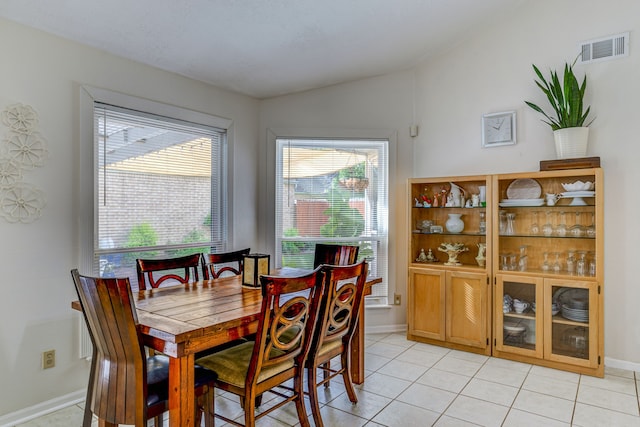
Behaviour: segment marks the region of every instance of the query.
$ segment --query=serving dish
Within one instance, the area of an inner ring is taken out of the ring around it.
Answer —
[[[593,190],[594,188],[594,183],[589,181],[585,182],[579,180],[573,183],[562,183],[562,187],[567,191],[576,191]]]
[[[510,183],[508,187],[506,192],[508,199],[535,199],[539,198],[542,192],[540,184],[534,179],[527,178],[525,179],[517,179]]]

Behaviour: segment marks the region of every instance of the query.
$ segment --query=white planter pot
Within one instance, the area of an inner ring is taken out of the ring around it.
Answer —
[[[570,128],[565,128],[554,131],[554,135],[556,150],[556,154],[558,159],[586,157],[587,151],[589,128],[587,127],[572,127]]]

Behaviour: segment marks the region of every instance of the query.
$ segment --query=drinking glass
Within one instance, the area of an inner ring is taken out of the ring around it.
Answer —
[[[530,227],[530,232],[532,235],[536,235],[540,232],[538,222],[538,211],[534,211],[532,212],[533,218],[532,223]]]
[[[575,223],[569,230],[570,234],[575,237],[582,237],[584,234],[584,229],[581,224],[581,212],[576,212],[575,214],[576,218],[575,219]]]
[[[519,251],[520,249],[520,254],[518,263],[518,267],[519,271],[526,271],[528,266],[528,258],[525,245],[521,246],[520,245]]]
[[[506,227],[506,213],[502,210],[500,210],[499,213],[499,234],[503,235],[504,233],[505,235]]]
[[[595,220],[595,215],[593,212],[591,215],[591,224],[585,228],[585,233],[587,237],[591,238],[595,238],[596,231],[595,229],[595,225],[594,218]]]
[[[479,215],[479,233],[481,234],[485,234],[486,232],[486,216],[485,212],[480,212]]]
[[[548,252],[544,252],[543,255],[543,263],[541,267],[542,270],[544,271],[548,271],[550,270],[550,266],[548,260]]]
[[[567,254],[567,258],[566,262],[567,266],[567,272],[572,275],[575,271],[576,266],[575,251],[568,251]]]
[[[578,254],[579,257],[576,263],[576,273],[581,276],[583,276],[587,274],[586,267],[587,269],[586,258],[587,252],[585,251],[579,251]]]
[[[500,268],[501,270],[506,271],[509,269],[509,263],[508,265],[509,258],[508,260],[509,255],[505,253],[504,253],[500,255],[501,259],[501,263]]]
[[[552,215],[551,211],[547,211],[545,212],[546,218],[546,222],[543,226],[542,231],[545,236],[551,236],[553,232],[553,226],[551,222],[551,215]]]
[[[556,273],[560,273],[562,268],[560,260],[560,255],[559,251],[554,253],[555,259],[553,266],[553,272]]]
[[[567,231],[566,220],[566,215],[564,211],[560,212],[560,222],[556,228],[555,231],[558,236],[562,237],[566,236]]]
[[[514,222],[516,214],[514,213],[508,213],[506,214],[507,222],[505,233],[505,235],[513,235],[515,234],[514,227]]]
[[[591,276],[595,276],[596,274],[596,260],[595,253],[593,252],[589,252],[588,254],[590,258],[588,266],[588,275]]]

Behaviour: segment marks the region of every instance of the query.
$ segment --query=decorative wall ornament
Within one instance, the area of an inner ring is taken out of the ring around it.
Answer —
[[[38,122],[38,115],[31,106],[20,104],[14,104],[5,108],[0,114],[0,122],[9,128],[5,136],[0,142],[0,217],[11,223],[30,223],[41,217],[45,202],[44,192],[40,190],[33,185],[23,182],[23,171],[43,166],[48,156],[47,144],[46,139],[35,129]]]
[[[0,158],[0,189],[5,189],[10,188],[14,185],[21,181],[22,177],[22,171],[19,164],[13,160],[8,158]]]
[[[0,214],[9,222],[29,223],[34,221],[42,215],[42,211],[45,205],[44,193],[31,184],[24,183],[20,183],[10,188],[0,191]]]
[[[11,131],[19,133],[28,133],[35,129],[38,122],[38,116],[34,109],[30,106],[21,104],[18,103],[7,107],[2,113],[2,123],[6,125]]]
[[[25,169],[31,169],[43,166],[48,156],[47,144],[45,139],[41,136],[39,132],[23,133],[11,133],[4,141],[4,150],[7,152],[5,156],[17,162]]]

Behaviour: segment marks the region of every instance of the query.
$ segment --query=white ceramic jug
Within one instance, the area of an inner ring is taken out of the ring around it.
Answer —
[[[453,207],[462,207],[464,202],[465,196],[465,190],[461,187],[457,185],[452,182],[450,182],[450,188],[451,186],[450,193],[453,203]]]

